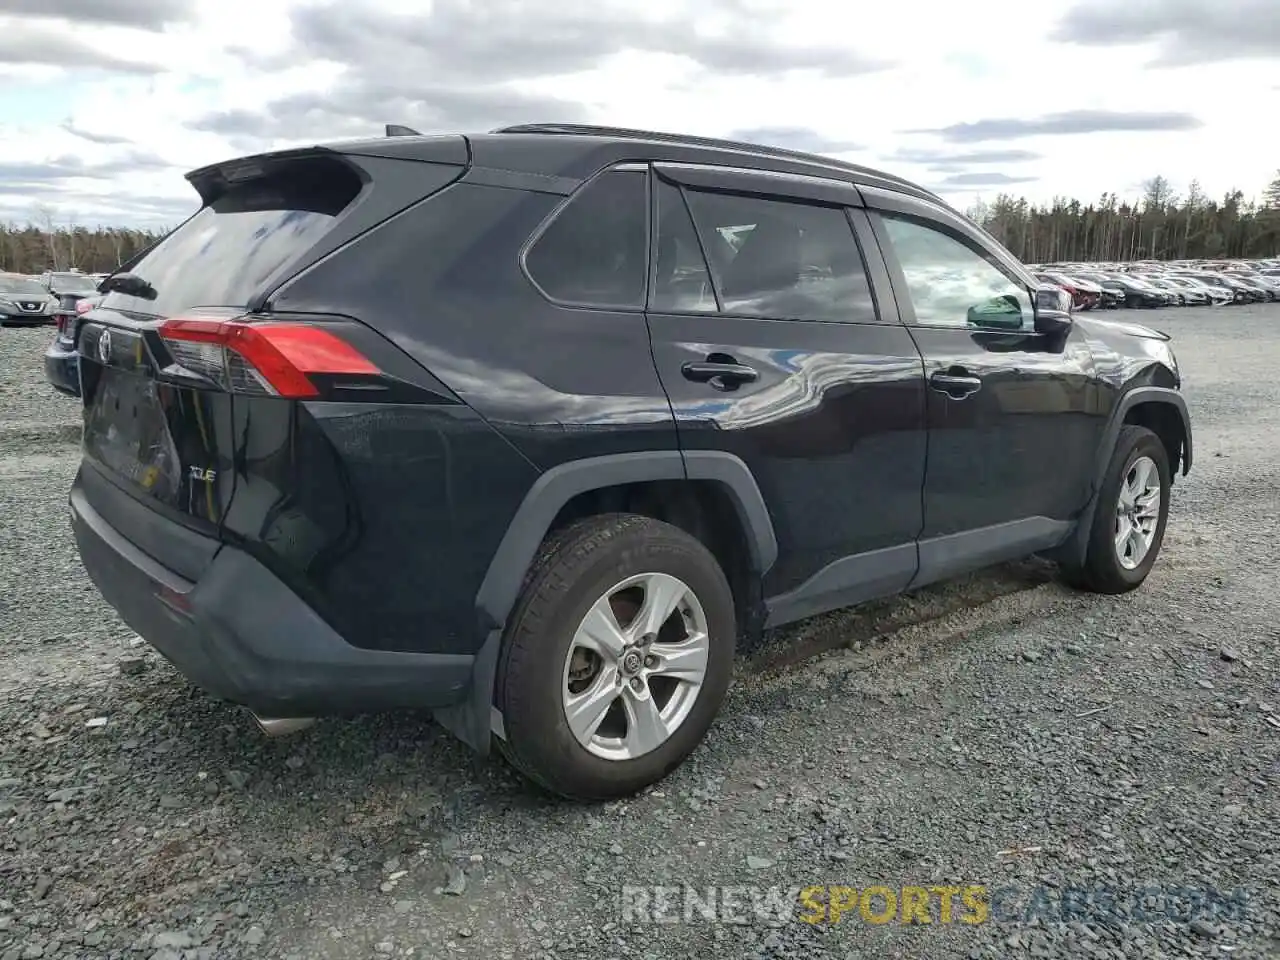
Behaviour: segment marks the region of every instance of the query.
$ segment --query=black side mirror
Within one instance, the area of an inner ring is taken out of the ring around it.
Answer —
[[[1054,288],[1042,288],[1037,290],[1034,306],[1034,327],[1037,333],[1052,335],[1060,335],[1068,331],[1073,324],[1071,296],[1064,291]]]

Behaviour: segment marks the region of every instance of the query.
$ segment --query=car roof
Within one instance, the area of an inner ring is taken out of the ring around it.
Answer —
[[[807,152],[749,142],[629,128],[576,124],[530,123],[465,136],[472,165],[552,177],[584,179],[607,165],[626,161],[687,162],[726,165],[769,172],[836,179],[863,186],[877,187],[926,199],[951,211],[952,207],[934,193],[899,176],[881,170]],[[339,152],[387,155],[427,160],[438,159],[460,137],[447,135],[419,135],[405,128],[395,128],[391,136],[362,140],[323,143],[318,146]]]

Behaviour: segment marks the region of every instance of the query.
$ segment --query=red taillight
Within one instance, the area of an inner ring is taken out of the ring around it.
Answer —
[[[380,373],[379,369],[349,343],[325,329],[300,322],[262,322],[228,321],[198,318],[173,318],[163,322],[158,331],[179,365],[202,375],[235,392],[261,392],[289,398],[318,397],[319,392],[309,374],[367,375]]]

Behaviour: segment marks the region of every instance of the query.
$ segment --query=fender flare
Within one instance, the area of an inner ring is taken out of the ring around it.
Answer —
[[[474,662],[470,695],[461,705],[436,710],[436,720],[473,748],[487,753],[491,734],[504,735],[501,715],[492,702],[498,655],[507,619],[516,602],[531,563],[559,511],[574,497],[586,492],[624,484],[660,480],[705,480],[721,484],[729,495],[743,529],[757,576],[764,576],[777,559],[778,546],[770,514],[752,472],[741,459],[727,452],[671,450],[615,454],[566,462],[546,471],[535,481],[517,509],[493,557],[474,600],[483,640]]]
[[[1181,454],[1181,472],[1184,477],[1191,469],[1193,453],[1191,424],[1185,398],[1177,389],[1166,387],[1142,386],[1130,389],[1120,396],[1107,422],[1099,448],[1098,461],[1094,468],[1093,491],[1089,501],[1078,519],[1075,531],[1067,546],[1066,559],[1075,564],[1083,564],[1086,557],[1089,537],[1102,485],[1127,413],[1141,403],[1158,403],[1171,405],[1179,414],[1183,428],[1183,448]],[[1170,467],[1176,472],[1179,464],[1173,463]]]

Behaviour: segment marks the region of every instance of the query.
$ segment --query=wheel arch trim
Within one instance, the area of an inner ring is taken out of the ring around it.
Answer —
[[[1157,386],[1137,386],[1125,391],[1118,399],[1108,419],[1099,449],[1099,456],[1094,468],[1093,491],[1089,501],[1078,519],[1073,537],[1067,545],[1066,559],[1075,564],[1084,564],[1087,552],[1089,538],[1104,478],[1114,452],[1120,431],[1130,410],[1144,403],[1156,403],[1171,406],[1178,412],[1183,426],[1182,475],[1189,473],[1192,462],[1192,431],[1185,398],[1177,389]],[[1177,464],[1169,464],[1172,470],[1177,470]]]
[[[484,629],[501,628],[514,604],[530,564],[559,511],[574,497],[586,492],[625,484],[659,480],[705,480],[720,483],[730,495],[745,534],[757,575],[764,575],[776,560],[778,549],[772,522],[759,487],[746,464],[739,457],[718,451],[689,451],[672,450],[608,455],[566,462],[543,473],[526,493],[494,555],[476,596],[476,607]]]
[[[743,460],[727,452],[669,450],[608,455],[567,462],[544,472],[526,493],[492,559],[475,599],[480,631],[484,638],[474,663],[471,692],[465,703],[435,711],[436,720],[474,749],[487,754],[492,734],[505,738],[503,718],[493,701],[494,683],[504,627],[540,545],[562,507],[579,494],[608,487],[655,480],[702,480],[720,483],[727,491],[741,523],[756,574],[762,577],[775,563],[779,549],[768,508],[752,473]]]
[[[1110,460],[1110,455],[1120,430],[1129,411],[1142,404],[1152,403],[1172,406],[1179,415],[1183,430],[1183,447],[1181,453],[1181,473],[1184,477],[1189,473],[1192,463],[1192,433],[1189,414],[1185,399],[1179,390],[1169,387],[1142,386],[1132,388],[1121,395],[1107,425],[1103,447],[1106,452],[1096,472],[1096,482],[1099,487]],[[1177,472],[1178,463],[1170,463],[1171,469]]]

